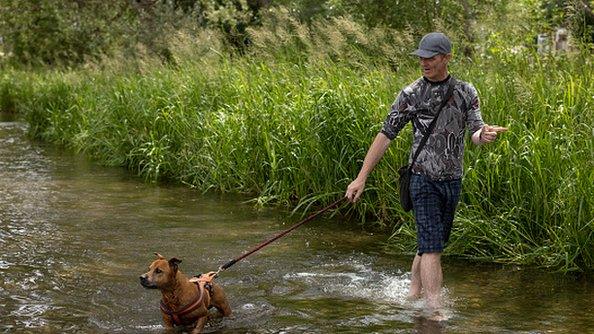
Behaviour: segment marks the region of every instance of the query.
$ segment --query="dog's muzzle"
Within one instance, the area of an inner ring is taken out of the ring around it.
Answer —
[[[153,283],[149,282],[148,277],[146,274],[139,276],[140,282],[140,284],[144,287],[150,289],[155,289],[157,288]]]

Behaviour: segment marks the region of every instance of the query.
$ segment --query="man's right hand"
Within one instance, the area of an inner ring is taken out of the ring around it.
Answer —
[[[353,203],[357,202],[364,190],[365,186],[365,180],[361,180],[357,178],[349,184],[346,191],[345,196],[349,202]]]

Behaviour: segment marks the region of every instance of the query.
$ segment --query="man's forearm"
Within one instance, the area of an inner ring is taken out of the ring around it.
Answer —
[[[375,138],[366,155],[364,160],[363,165],[356,179],[366,180],[368,176],[383,156],[391,141],[385,134],[379,133]]]

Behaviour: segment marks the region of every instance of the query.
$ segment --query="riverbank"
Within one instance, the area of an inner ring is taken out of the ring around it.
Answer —
[[[116,65],[75,70],[31,71],[5,70],[0,80],[0,105],[3,110],[22,114],[30,125],[30,135],[86,154],[102,164],[126,167],[149,182],[168,181],[181,183],[203,190],[249,193],[257,204],[305,208],[312,204],[323,204],[338,198],[358,171],[368,145],[378,131],[398,90],[420,75],[415,65],[403,60],[398,70],[382,64],[364,65],[326,59],[292,61],[254,57],[232,57],[205,51],[204,56],[166,67],[147,62],[131,67]],[[593,178],[594,70],[590,56],[577,54],[562,58],[535,58],[527,53],[453,62],[451,71],[457,78],[473,83],[480,93],[484,121],[511,128],[494,144],[479,148],[467,143],[463,194],[448,254],[488,261],[537,265],[568,271],[588,271],[594,269],[594,185]],[[405,162],[410,144],[410,129],[405,128],[368,181],[368,189],[359,204],[341,208],[348,220],[393,231],[391,247],[397,252],[413,252],[415,242],[412,216],[400,210],[395,180],[396,169]]]

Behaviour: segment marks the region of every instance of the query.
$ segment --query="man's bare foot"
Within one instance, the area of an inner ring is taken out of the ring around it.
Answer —
[[[441,310],[437,309],[432,312],[428,318],[428,320],[439,322],[445,321],[449,319],[448,318],[444,313],[443,310]]]
[[[427,309],[432,310],[438,310],[441,308],[441,304],[439,296],[435,298],[427,298],[426,305]]]

